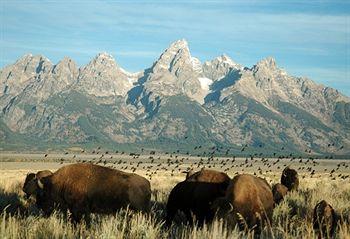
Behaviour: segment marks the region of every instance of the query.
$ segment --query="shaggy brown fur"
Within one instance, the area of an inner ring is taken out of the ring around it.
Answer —
[[[287,187],[289,191],[296,190],[298,189],[299,185],[299,180],[297,171],[288,167],[287,167],[283,170],[281,178],[281,184],[282,184]]]
[[[48,170],[43,170],[45,171],[40,171],[36,173],[37,174],[31,173],[27,174],[22,190],[26,195],[27,200],[31,195],[36,196],[37,186],[37,180],[42,178],[48,176],[52,175],[52,172]]]
[[[201,169],[200,171],[196,172],[192,171],[192,170],[188,172],[186,177],[186,181],[198,182],[202,182],[221,183],[226,182],[228,186],[228,184],[231,179],[226,173],[213,170],[205,169]]]
[[[318,238],[334,238],[337,226],[338,218],[338,217],[335,211],[330,204],[329,204],[324,200],[322,200],[316,205],[314,209],[313,226],[314,229],[318,235]]]
[[[273,184],[272,191],[273,195],[275,204],[279,204],[281,202],[288,192],[288,188],[282,184],[278,183],[274,185]]]
[[[51,176],[45,177],[38,181],[39,190],[37,204],[46,214],[50,214],[56,203],[61,207],[66,207],[71,211],[73,221],[79,221],[84,215],[88,222],[90,212],[99,213],[114,213],[121,208],[129,207],[134,210],[148,210],[150,201],[151,193],[150,184],[148,180],[136,174],[128,173],[92,164],[79,163],[62,167]]]
[[[235,176],[231,181],[231,182],[227,189],[225,197],[217,199],[212,205],[212,209],[216,211],[218,216],[227,219],[229,225],[233,226],[238,224],[241,230],[246,230],[251,229],[255,230],[255,235],[260,235],[262,226],[268,222],[268,224],[272,222],[272,216],[274,205],[273,196],[270,185],[264,179],[253,176],[253,175],[244,174]]]

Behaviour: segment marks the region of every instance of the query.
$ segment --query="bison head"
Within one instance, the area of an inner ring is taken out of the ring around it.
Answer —
[[[37,189],[37,181],[36,174],[32,173],[31,173],[27,174],[27,175],[22,189],[25,194],[25,195],[28,200],[30,196],[36,193]]]
[[[43,170],[45,171],[40,171],[37,173],[36,174],[32,173],[28,173],[27,175],[22,189],[25,194],[25,196],[28,200],[31,195],[36,195],[37,189],[38,188],[37,183],[38,179],[40,179],[47,176],[52,175],[52,172],[48,170]]]
[[[48,176],[43,178],[37,180],[37,193],[36,191],[37,198],[36,202],[38,207],[42,210],[46,216],[49,216],[52,212],[54,208],[54,203],[53,199],[51,195],[51,182]]]
[[[281,184],[285,185],[288,189],[289,191],[293,190],[297,190],[299,185],[299,182],[298,175],[297,171],[288,167],[287,167],[283,170],[281,178]]]

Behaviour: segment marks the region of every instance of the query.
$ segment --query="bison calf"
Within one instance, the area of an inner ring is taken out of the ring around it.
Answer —
[[[150,184],[148,180],[138,175],[91,164],[78,163],[62,167],[53,174],[38,180],[37,205],[48,215],[51,213],[55,205],[69,209],[72,214],[72,219],[76,222],[80,221],[83,215],[89,222],[89,216],[90,212],[97,213],[114,213],[121,208],[129,207],[135,210],[148,210],[150,201],[151,193]]]

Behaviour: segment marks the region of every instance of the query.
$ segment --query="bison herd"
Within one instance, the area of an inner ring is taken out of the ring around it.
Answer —
[[[283,170],[280,183],[270,186],[265,179],[248,174],[237,175],[232,179],[225,173],[207,169],[203,169],[197,172],[191,171],[187,172],[186,179],[176,185],[171,191],[167,200],[165,222],[168,227],[172,224],[175,216],[180,212],[184,214],[189,224],[197,223],[200,227],[204,223],[210,223],[215,218],[223,219],[232,229],[236,226],[245,231],[254,231],[254,235],[259,236],[263,227],[271,225],[273,209],[290,191],[297,190],[299,185],[298,173],[293,169],[287,167]],[[110,214],[127,207],[133,210],[146,212],[150,211],[151,189],[150,182],[145,178],[134,173],[128,173],[97,165],[85,163],[80,163],[65,166],[53,173],[47,170],[28,174],[23,185],[23,190],[27,198],[33,196],[36,200],[36,205],[43,211],[46,216],[50,215],[54,209],[65,211],[70,210],[72,221],[76,223],[84,218],[86,222],[90,223],[90,213]],[[335,233],[339,217],[332,207],[323,200],[314,207],[313,229],[320,235],[332,237]]]

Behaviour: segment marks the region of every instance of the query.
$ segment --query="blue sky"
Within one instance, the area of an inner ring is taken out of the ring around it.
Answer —
[[[129,71],[137,71],[150,66],[170,43],[178,39],[186,38],[192,54],[203,62],[226,52],[234,61],[250,67],[261,59],[270,56],[276,57],[277,64],[292,74],[298,76],[307,76],[317,82],[333,87],[350,97],[350,0],[340,1],[278,1],[274,0],[260,1],[96,1],[89,0],[83,1],[70,0],[36,1],[0,0],[0,67],[10,64],[26,53],[41,54],[49,58],[52,62],[56,63],[65,56],[73,58],[80,66],[86,64],[98,53],[104,51],[111,53],[116,59],[119,65]]]

